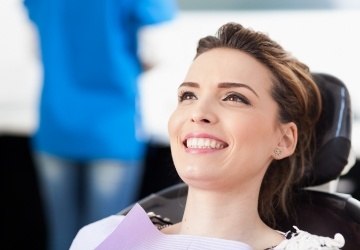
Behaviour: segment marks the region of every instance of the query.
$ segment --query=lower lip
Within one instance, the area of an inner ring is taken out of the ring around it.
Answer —
[[[198,148],[185,148],[185,150],[187,153],[194,154],[204,154],[218,152],[223,149],[218,149],[202,148],[204,149]]]

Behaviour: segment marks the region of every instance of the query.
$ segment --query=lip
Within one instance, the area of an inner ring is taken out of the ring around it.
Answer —
[[[206,133],[190,133],[188,134],[184,137],[183,142],[187,140],[189,138],[207,138],[216,140],[227,144],[226,142],[219,138],[213,135]]]

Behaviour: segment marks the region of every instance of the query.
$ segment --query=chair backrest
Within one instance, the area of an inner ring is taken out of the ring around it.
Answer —
[[[317,125],[316,132],[317,148],[311,172],[306,173],[304,178],[300,185],[294,192],[294,196],[296,216],[289,218],[277,217],[277,229],[281,231],[288,231],[295,225],[302,229],[315,234],[331,237],[338,232],[342,233],[346,241],[345,250],[360,250],[360,202],[352,197],[348,194],[330,193],[305,189],[308,187],[325,183],[338,178],[347,164],[351,146],[351,123],[352,123],[350,98],[347,88],[340,80],[328,74],[314,73],[313,76],[315,81],[319,87],[323,102],[323,109],[319,123]],[[185,183],[181,183],[162,190],[143,199],[138,202],[147,212],[151,211],[164,217],[168,217],[174,223],[181,221],[185,205],[187,193],[187,187]],[[126,214],[132,206],[119,212],[122,214]]]
[[[301,187],[306,187],[320,185],[326,183],[339,177],[347,164],[350,153],[351,145],[351,127],[352,121],[350,96],[344,83],[337,78],[328,74],[317,73],[313,73],[313,77],[319,88],[322,96],[323,108],[321,116],[316,128],[317,151],[315,153],[315,160],[310,172],[308,172],[301,183]]]

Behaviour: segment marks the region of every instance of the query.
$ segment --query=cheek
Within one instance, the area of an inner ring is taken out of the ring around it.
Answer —
[[[231,128],[234,133],[234,139],[237,146],[243,148],[241,149],[248,148],[247,153],[254,152],[259,152],[264,151],[264,153],[269,152],[270,148],[273,147],[275,135],[275,131],[274,130],[271,122],[267,120],[249,119],[244,122],[239,123]]]
[[[170,117],[168,121],[168,132],[170,140],[171,143],[174,140],[176,140],[176,138],[179,133],[180,128],[182,121],[181,116],[180,116],[178,111],[176,110],[175,110]]]

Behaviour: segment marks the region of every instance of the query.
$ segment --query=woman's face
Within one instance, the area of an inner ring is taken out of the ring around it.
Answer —
[[[204,53],[195,59],[190,67],[184,82],[178,88],[179,104],[170,118],[168,126],[172,153],[177,171],[182,179],[190,185],[206,188],[232,188],[255,182],[259,186],[266,170],[272,159],[273,152],[279,142],[282,134],[279,128],[277,117],[278,112],[277,105],[271,96],[272,76],[269,70],[251,56],[238,50],[225,48],[217,48]]]

